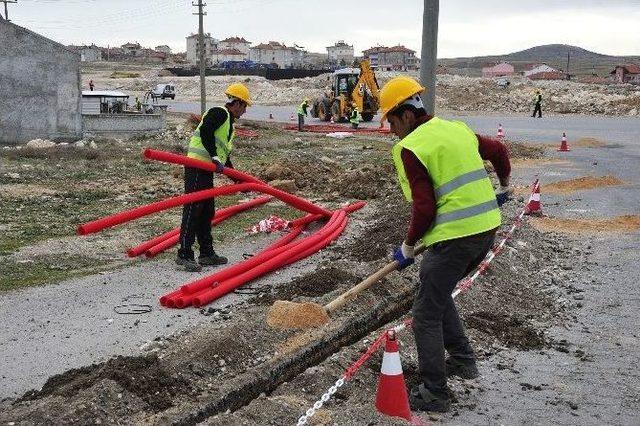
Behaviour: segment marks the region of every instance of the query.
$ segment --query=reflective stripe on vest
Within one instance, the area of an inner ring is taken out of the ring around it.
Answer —
[[[436,216],[431,227],[422,238],[423,243],[428,246],[443,241],[481,233],[498,227],[502,223],[493,188],[484,168],[484,164],[478,152],[478,142],[476,136],[464,123],[433,118],[420,126],[393,147],[392,151],[400,185],[407,200],[412,201],[411,190],[401,158],[402,148],[412,151],[427,170],[433,184],[436,197]]]
[[[224,123],[217,128],[214,132],[216,151],[216,155],[213,159],[202,143],[200,129],[204,119],[210,110],[204,114],[198,126],[191,137],[189,144],[187,156],[193,158],[209,162],[218,161],[223,164],[226,163],[233,149],[232,142],[236,134],[234,130],[229,138],[229,131],[231,127],[230,116],[229,112],[223,107],[215,107],[221,108],[225,111],[227,118]]]

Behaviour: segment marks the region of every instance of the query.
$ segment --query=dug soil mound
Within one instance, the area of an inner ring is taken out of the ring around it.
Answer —
[[[577,191],[611,186],[622,185],[625,183],[614,176],[608,175],[599,177],[587,176],[564,181],[560,181],[548,184],[542,186],[541,190],[545,192],[557,194],[568,194]]]
[[[19,401],[35,400],[49,395],[60,396],[71,396],[100,382],[107,380],[113,381],[129,392],[137,396],[148,404],[148,408],[156,412],[166,409],[172,405],[172,399],[180,393],[188,393],[188,383],[184,380],[173,376],[165,370],[155,355],[131,357],[118,356],[103,363],[77,369],[70,370],[62,374],[53,376],[48,380],[40,391],[31,391],[24,395]]]
[[[589,234],[604,233],[626,233],[640,230],[640,216],[636,215],[625,215],[612,218],[592,219],[582,219],[552,218],[548,217],[531,219],[532,226],[541,231],[546,232],[555,232],[571,234],[576,234],[585,233]]]

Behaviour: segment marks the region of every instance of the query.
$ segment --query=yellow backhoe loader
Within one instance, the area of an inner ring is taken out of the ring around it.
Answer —
[[[363,120],[368,122],[372,120],[379,107],[379,87],[368,60],[363,60],[358,68],[345,68],[334,71],[331,90],[326,92],[322,97],[314,99],[310,111],[312,116],[323,121],[343,122],[348,120],[353,108],[353,104],[357,105],[358,110]]]

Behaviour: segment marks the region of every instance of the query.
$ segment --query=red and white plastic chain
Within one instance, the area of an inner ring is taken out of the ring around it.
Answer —
[[[310,418],[328,401],[338,388],[344,385],[346,381],[353,377],[359,369],[380,347],[385,339],[387,332],[385,331],[371,344],[363,355],[346,369],[345,373],[328,391],[305,412],[305,414],[298,419],[297,426],[305,425]],[[465,291],[471,286],[478,276],[485,272],[491,262],[503,249],[507,241],[512,237],[515,230],[521,223],[527,209],[528,203],[514,221],[511,227],[499,244],[490,250],[485,259],[481,262],[476,271],[472,276],[460,282],[455,290],[452,294],[452,298]],[[404,320],[401,324],[391,327],[396,333],[403,330],[412,324],[412,318]],[[532,187],[533,191],[538,181],[535,181]]]

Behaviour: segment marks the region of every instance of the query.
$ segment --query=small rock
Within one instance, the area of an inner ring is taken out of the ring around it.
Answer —
[[[30,148],[40,149],[41,148],[50,148],[55,146],[56,145],[53,141],[45,139],[34,139],[26,143],[26,146]]]
[[[292,180],[273,180],[267,183],[271,186],[277,189],[288,192],[294,192],[298,190],[298,189],[295,182],[295,180],[290,179]]]
[[[218,362],[218,364],[221,368],[222,367],[226,365],[226,361],[224,359],[220,359]]]
[[[20,174],[14,172],[10,172],[5,175],[11,179],[20,179]]]

